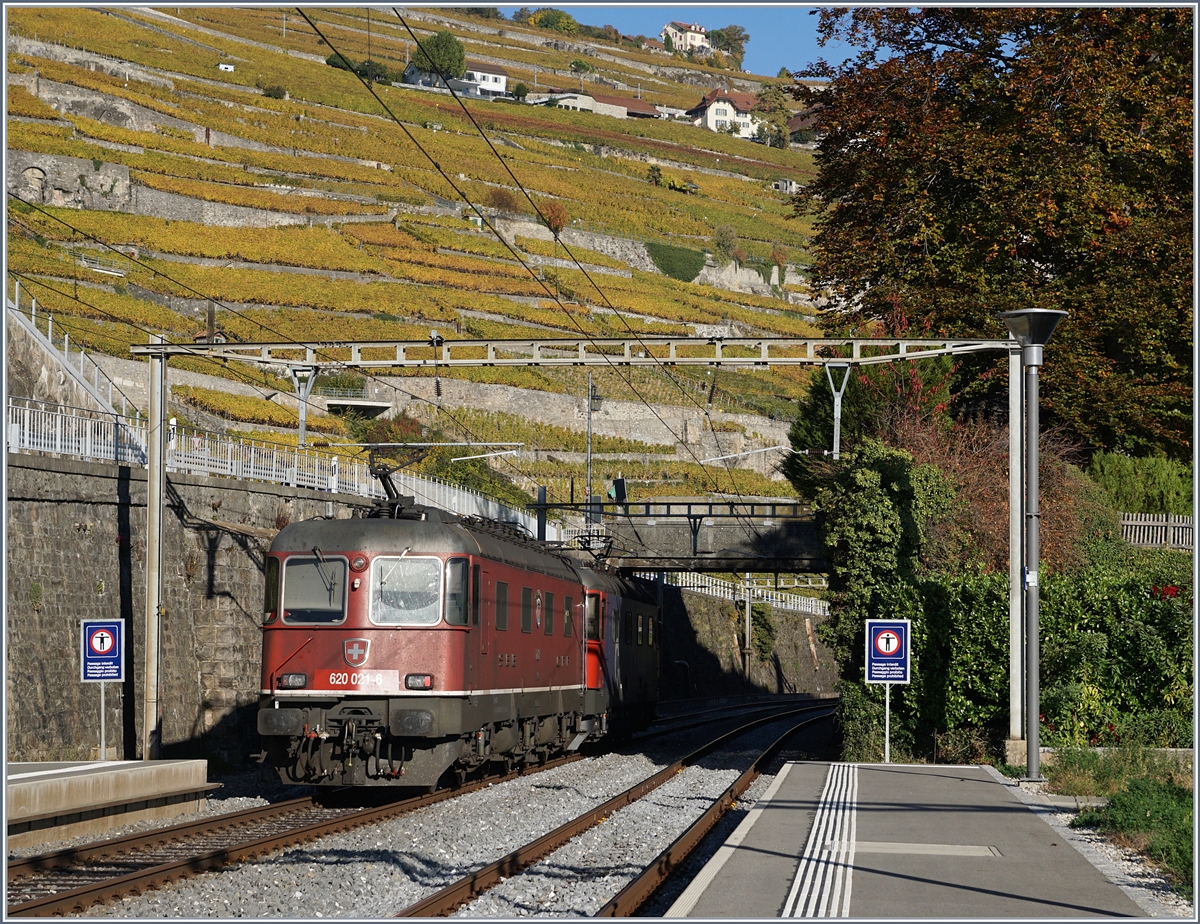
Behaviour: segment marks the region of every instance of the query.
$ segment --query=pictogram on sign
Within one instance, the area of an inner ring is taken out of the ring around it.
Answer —
[[[81,682],[118,682],[124,680],[124,662],[123,653],[124,619],[107,620],[84,620],[81,629]]]
[[[866,683],[910,683],[910,640],[911,624],[909,620],[866,620]]]

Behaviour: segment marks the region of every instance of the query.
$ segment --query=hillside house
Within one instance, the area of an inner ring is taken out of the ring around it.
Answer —
[[[467,62],[467,69],[462,79],[452,78],[448,81],[443,81],[437,74],[421,71],[413,62],[405,69],[402,80],[404,84],[428,89],[445,90],[447,86],[457,94],[468,98],[489,99],[508,95],[507,84],[507,73],[502,67],[478,62]]]
[[[652,105],[641,99],[592,93],[568,92],[557,96],[557,108],[579,111],[591,111],[597,114],[621,119],[632,118],[662,118],[662,113]]]
[[[689,24],[672,21],[664,26],[659,37],[665,46],[669,37],[674,50],[685,53],[689,51],[711,50],[706,28],[697,24]]]
[[[666,53],[664,42],[652,39],[645,39],[640,42],[640,47],[644,50],[654,53]],[[622,36],[622,40],[632,43],[637,44],[637,39],[632,36]]]
[[[738,137],[754,138],[761,121],[753,111],[756,103],[755,95],[748,93],[722,89],[711,90],[700,102],[686,113],[694,125],[718,132],[728,132],[731,125],[736,126]]]
[[[507,83],[508,75],[506,70],[502,66],[473,61],[467,61],[463,81],[477,85],[480,95],[493,97],[508,95]]]

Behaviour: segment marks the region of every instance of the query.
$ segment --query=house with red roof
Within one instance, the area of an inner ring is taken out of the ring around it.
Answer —
[[[738,137],[752,138],[756,135],[760,120],[754,112],[756,101],[754,94],[718,88],[707,93],[698,104],[687,111],[686,115],[691,118],[694,125],[718,132],[729,132],[731,127],[736,127]]]
[[[671,41],[670,46],[676,51],[683,52],[705,50],[711,49],[706,28],[697,24],[689,24],[673,21],[664,26],[659,38],[666,46],[668,37]]]

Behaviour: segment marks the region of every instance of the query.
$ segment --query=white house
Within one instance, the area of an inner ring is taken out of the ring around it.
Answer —
[[[504,68],[496,65],[473,61],[467,61],[463,80],[478,86],[478,93],[485,96],[503,96],[508,94],[507,83],[508,75]]]
[[[659,38],[665,45],[669,36],[673,50],[684,52],[692,50],[707,50],[711,48],[708,38],[706,28],[697,24],[689,24],[672,21],[664,26]]]
[[[737,136],[745,138],[754,138],[761,120],[753,111],[756,101],[753,94],[716,88],[705,95],[700,102],[685,114],[693,120],[694,125],[718,132],[727,132],[732,124],[737,127]]]

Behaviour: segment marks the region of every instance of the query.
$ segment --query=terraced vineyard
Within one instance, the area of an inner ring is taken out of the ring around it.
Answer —
[[[809,227],[791,218],[790,202],[770,186],[779,177],[803,182],[813,171],[808,151],[774,149],[669,120],[623,120],[507,101],[467,101],[472,121],[450,96],[379,83],[369,92],[353,74],[324,63],[332,49],[357,62],[368,55],[366,12],[354,9],[308,10],[329,44],[293,12],[284,27],[279,10],[219,8],[98,10],[52,8],[8,10],[8,152],[22,170],[9,205],[8,270],[70,332],[73,342],[122,358],[154,332],[183,342],[203,331],[205,304],[215,303],[218,327],[231,340],[423,340],[433,325],[452,338],[684,335],[715,329],[746,335],[812,336],[811,307],[794,303],[798,276],[773,281],[765,268],[755,293],[677,280],[626,261],[647,241],[711,252],[718,233],[736,238],[747,266],[769,267],[782,254],[802,268]],[[787,418],[805,380],[805,373],[721,373],[718,388],[689,371],[632,370],[609,383],[609,391],[668,405]],[[466,14],[424,9],[402,12],[420,40],[448,25],[472,56],[503,63],[512,84],[574,86],[573,51],[550,48],[536,29],[506,22],[502,32]],[[628,48],[590,38],[598,92],[635,94],[654,104],[686,108],[729,73]],[[442,376],[578,396],[586,385],[581,369],[442,369]],[[210,388],[177,396],[213,413],[284,429],[294,424],[271,402],[221,401]],[[401,21],[372,12],[369,54],[391,69],[402,69],[412,42]],[[680,461],[641,474],[667,493],[691,479],[729,479],[729,473]],[[530,422],[542,447],[575,452],[579,434]],[[553,201],[565,207],[567,223],[560,243],[538,225],[537,212]],[[686,194],[648,181],[649,163],[696,188]],[[178,367],[233,377],[244,374],[201,361],[177,360]],[[652,439],[633,440],[614,452],[674,452]],[[488,434],[519,426],[472,418]],[[756,475],[755,492],[781,487]],[[562,264],[570,252],[586,269]]]

